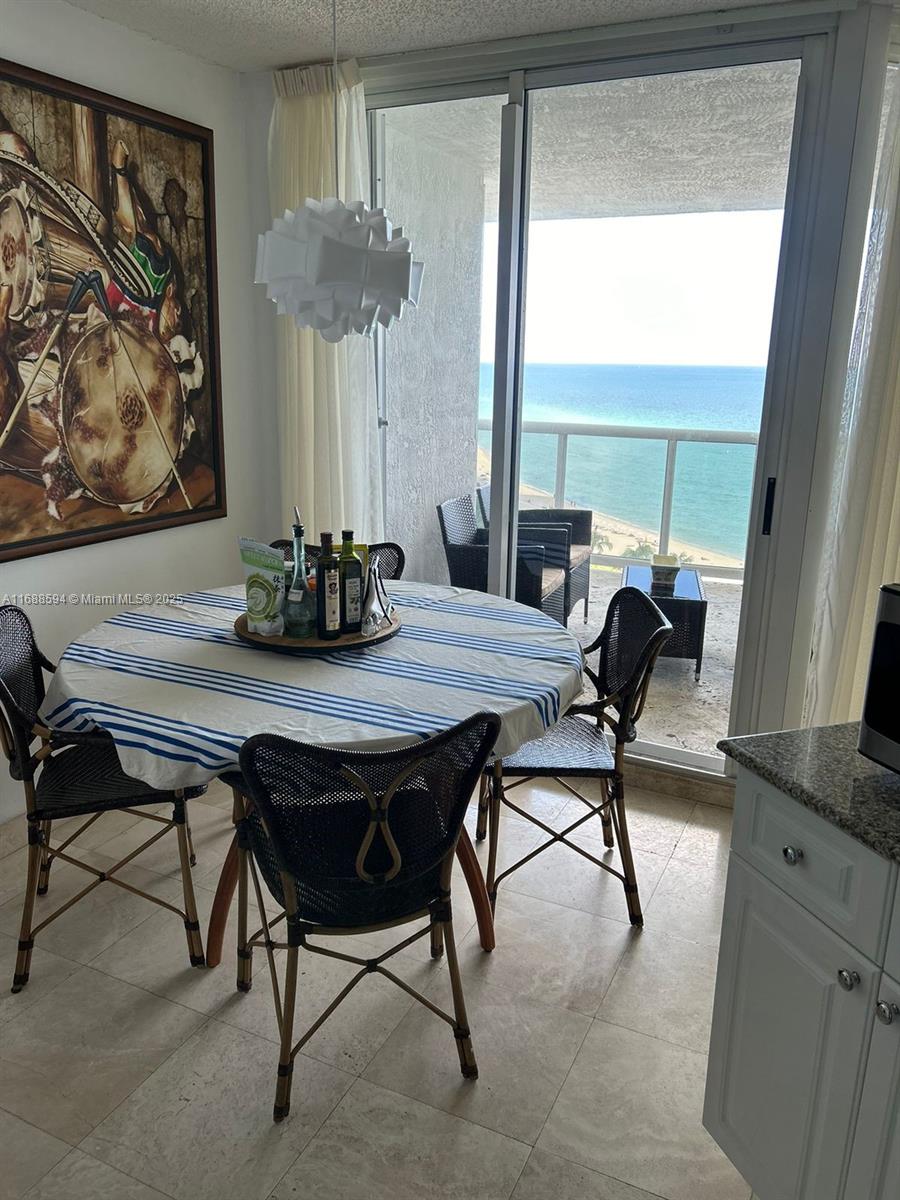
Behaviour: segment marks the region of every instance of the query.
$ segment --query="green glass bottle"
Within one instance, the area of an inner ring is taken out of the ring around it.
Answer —
[[[319,638],[325,640],[337,639],[340,635],[340,596],[339,561],[333,550],[333,537],[331,532],[322,532],[321,537],[321,551],[316,564],[316,583],[317,633]]]
[[[342,634],[357,634],[361,632],[362,618],[362,562],[354,550],[354,531],[344,529],[342,533],[342,546],[339,562],[340,590],[340,628]]]
[[[310,589],[307,573],[304,538],[304,526],[295,523],[292,528],[293,540],[293,572],[284,607],[285,632],[287,636],[299,638],[314,636],[317,630],[316,600]]]

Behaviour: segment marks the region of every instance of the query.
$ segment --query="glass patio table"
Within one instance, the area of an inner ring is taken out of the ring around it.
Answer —
[[[49,726],[77,730],[99,727],[112,734],[124,772],[161,789],[179,789],[204,784],[237,767],[242,741],[259,732],[274,732],[301,741],[373,750],[413,744],[483,709],[495,711],[503,721],[495,752],[503,758],[554,725],[582,690],[582,653],[576,638],[550,617],[516,602],[469,590],[394,580],[389,591],[403,623],[399,635],[379,646],[297,655],[258,649],[235,636],[233,622],[245,610],[243,586],[187,594],[166,605],[136,608],[115,615],[73,641],[61,657],[41,713]],[[207,937],[207,962],[214,967],[220,960],[224,927],[236,883],[237,851],[233,842],[220,877]],[[493,948],[493,926],[484,880],[465,828],[457,851],[474,902],[483,947]]]

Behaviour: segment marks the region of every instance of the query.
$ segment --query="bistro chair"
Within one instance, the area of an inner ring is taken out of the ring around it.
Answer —
[[[570,531],[565,525],[535,524],[524,532],[520,530],[516,556],[516,601],[545,612],[565,626],[566,575],[561,563],[569,554]],[[437,511],[451,586],[487,591],[488,565],[488,538],[486,529],[478,529],[472,497],[467,494],[438,504]]]
[[[653,666],[673,627],[648,596],[636,588],[625,587],[612,596],[600,636],[585,650],[585,656],[600,651],[596,672],[586,661],[585,671],[597,692],[597,700],[571,706],[562,720],[539,739],[524,744],[515,754],[487,765],[482,783],[476,836],[482,841],[489,824],[487,888],[492,905],[496,904],[497,889],[502,880],[552,845],[563,844],[622,881],[631,924],[641,926],[643,919],[627,826],[623,772],[625,746],[636,738],[636,725],[644,708]],[[508,793],[531,778],[556,778],[565,789],[586,806],[587,812],[559,833],[514,802]],[[540,827],[550,838],[501,873],[496,872],[501,804]],[[582,846],[568,840],[570,835],[593,817],[601,818],[604,844],[611,849],[618,840],[621,871],[594,856]],[[598,804],[589,800],[567,781],[573,776],[600,780],[603,797]],[[604,727],[608,727],[614,736],[614,753],[610,748]]]
[[[369,545],[368,550],[370,562],[377,554],[382,580],[396,580],[401,579],[405,565],[405,553],[399,544],[392,542],[378,542]],[[287,561],[292,561],[291,556],[293,548],[292,540],[279,539],[269,544],[275,549],[284,550]],[[308,559],[315,562],[321,552],[319,545],[307,544],[305,548]]]
[[[102,731],[74,732],[51,730],[39,721],[38,714],[45,695],[43,672],[54,672],[54,665],[39,651],[29,619],[22,610],[12,605],[0,607],[0,742],[13,779],[22,782],[25,794],[28,838],[27,878],[12,992],[19,993],[29,980],[31,956],[36,935],[65,911],[106,881],[176,913],[184,921],[191,966],[203,966],[205,961],[191,875],[185,800],[206,790],[198,787],[181,792],[156,790],[123,773],[111,735]],[[66,849],[105,812],[123,811],[155,823],[159,828],[140,846],[104,872],[70,854]],[[176,830],[183,888],[184,910],[117,878],[118,872],[172,828]],[[95,878],[52,913],[35,924],[35,897],[48,893],[51,864],[56,859],[80,868]],[[50,843],[54,822],[83,816],[87,820],[56,845]],[[170,819],[145,809],[171,802],[174,813]]]
[[[225,776],[234,789],[239,861],[238,990],[251,988],[253,948],[266,947],[281,1042],[274,1109],[274,1121],[282,1121],[289,1111],[294,1057],[357,984],[371,972],[384,975],[448,1023],[454,1032],[463,1077],[477,1078],[477,1067],[468,1025],[453,930],[450,889],[453,859],[468,801],[496,740],[501,721],[492,713],[480,713],[414,747],[384,752],[363,752],[303,744],[277,735],[260,734],[245,741],[240,754],[240,777]],[[356,965],[359,970],[298,1041],[292,1042],[300,949]],[[430,932],[432,956],[447,954],[453,1004],[451,1016],[395,975],[384,964],[387,959]],[[374,958],[361,958],[310,942],[309,938],[371,932],[427,918],[428,924]],[[251,936],[247,935],[248,874],[256,897],[262,927]],[[284,911],[273,922],[267,918],[261,886],[265,885]],[[274,950],[287,950],[283,994],[278,986]],[[272,926],[285,918],[285,940],[275,942]]]
[[[567,619],[577,604],[584,602],[584,623],[588,621],[591,569],[593,514],[592,510],[572,508],[528,508],[518,509],[517,520],[520,531],[528,535],[532,526],[563,525],[570,531],[568,544],[547,546],[547,558],[563,568],[565,575],[565,612]],[[489,529],[491,485],[483,485],[476,489],[480,517],[484,529]]]

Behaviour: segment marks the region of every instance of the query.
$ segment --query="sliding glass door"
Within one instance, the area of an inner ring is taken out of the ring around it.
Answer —
[[[574,632],[586,642],[598,634],[611,596],[624,583],[652,592],[676,631],[658,665],[639,734],[658,754],[703,766],[716,753],[716,742],[728,733],[757,442],[761,423],[800,63],[793,60],[627,77],[534,89],[526,94],[529,168],[521,357],[521,426],[518,498],[519,541],[540,542],[533,523],[563,522],[572,533],[565,563],[556,544],[546,544],[543,605],[553,613],[562,604]],[[669,555],[679,570],[673,590],[653,583],[652,558]]]

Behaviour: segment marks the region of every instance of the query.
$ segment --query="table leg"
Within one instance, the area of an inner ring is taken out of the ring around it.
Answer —
[[[487,953],[495,948],[493,917],[483,874],[467,831],[463,826],[457,846],[457,856],[465,877],[472,899],[476,914],[481,946]],[[208,936],[207,951],[208,960],[211,952]]]
[[[206,956],[207,967],[214,967],[220,964],[227,920],[238,878],[238,853],[237,836],[235,835],[229,848],[222,868],[213,903],[208,926]]]

